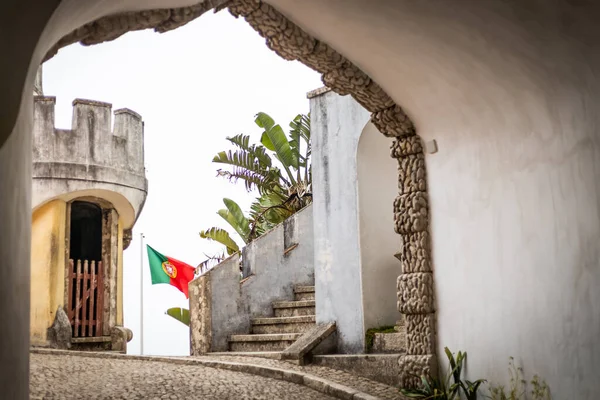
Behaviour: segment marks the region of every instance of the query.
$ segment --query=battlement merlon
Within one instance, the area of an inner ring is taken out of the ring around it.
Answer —
[[[107,165],[139,174],[144,175],[144,162],[143,139],[144,124],[141,115],[125,107],[114,111],[114,129],[112,129],[112,104],[104,102],[85,99],[75,99],[72,104],[73,108],[71,130],[57,129],[55,125],[55,110],[56,98],[51,96],[34,96],[34,161],[59,161],[100,165]]]

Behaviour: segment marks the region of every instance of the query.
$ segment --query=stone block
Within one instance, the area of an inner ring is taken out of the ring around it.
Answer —
[[[236,18],[241,16],[244,17],[259,8],[261,4],[261,0],[235,0],[230,3],[228,7],[229,12]]]
[[[300,56],[298,59],[304,64],[318,72],[323,73],[339,68],[347,61],[342,55],[326,44],[317,40],[312,53]]]
[[[411,136],[397,138],[392,142],[391,149],[391,158],[399,158],[415,154],[420,154],[424,153],[423,145],[422,140],[419,136],[415,135]]]
[[[406,353],[407,344],[406,341],[406,334],[403,332],[399,332],[395,333],[375,333],[373,340],[372,353],[377,353],[381,354],[390,353]]]
[[[416,135],[415,127],[409,117],[404,112],[400,106],[394,104],[394,106],[372,113],[371,117],[371,121],[378,129],[381,132],[388,137],[404,137]]]
[[[357,93],[365,89],[371,82],[370,77],[349,61],[346,62],[337,68],[324,73],[322,79],[323,84],[341,95],[347,95],[353,93]]]
[[[49,329],[48,327],[47,335],[48,341],[51,347],[61,349],[71,349],[72,331],[71,324],[63,307],[58,307],[53,324]]]
[[[312,52],[316,44],[316,40],[306,33],[271,6],[265,3],[261,3],[260,6],[245,16],[246,21],[262,36],[266,39],[267,46],[283,58],[289,60],[295,60],[301,56]]]
[[[303,334],[289,347],[282,352],[282,360],[298,360],[302,365],[306,355],[307,355],[328,337],[336,331],[335,323],[323,323],[315,325],[315,327]]]
[[[403,194],[397,197],[394,202],[394,213],[395,231],[399,234],[407,234],[425,231],[428,227],[428,198],[426,192],[415,192],[413,193]]]
[[[411,234],[407,234],[401,235],[401,250],[395,255],[401,263],[402,273],[405,274],[416,272],[432,272],[431,266],[430,237],[428,231],[424,231]]]
[[[437,362],[436,358],[432,353],[427,355],[409,355],[401,356],[398,361],[400,368],[400,387],[408,389],[413,389],[421,386],[421,376],[437,376]]]
[[[361,91],[352,93],[352,97],[367,110],[370,112],[375,112],[394,106],[394,101],[378,84],[371,80],[369,84]]]
[[[417,192],[425,192],[427,189],[426,173],[425,158],[424,154],[415,154],[402,157],[398,159],[398,186],[400,194],[405,194]]]
[[[336,370],[348,371],[354,375],[366,378],[392,386],[398,386],[400,374],[399,355],[395,354],[355,354],[351,355],[333,354],[331,355],[317,355],[313,357],[312,362],[313,365],[321,366]],[[355,395],[354,399],[358,398]]]
[[[435,353],[435,314],[414,314],[405,316],[406,326],[406,343],[407,353],[411,355],[423,355]]]
[[[123,353],[127,353],[127,343],[132,337],[132,332],[128,329],[121,326],[115,326],[110,330],[111,342],[111,351],[117,351]]]
[[[204,354],[212,350],[212,311],[211,282],[210,274],[204,274],[191,281],[188,286],[189,290],[190,329],[190,355],[196,355]]]
[[[398,298],[398,310],[404,314],[426,314],[434,312],[433,273],[411,273],[400,275],[397,280]]]

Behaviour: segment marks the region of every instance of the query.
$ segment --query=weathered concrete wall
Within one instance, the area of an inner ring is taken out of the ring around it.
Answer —
[[[33,345],[47,345],[47,329],[53,324],[57,308],[64,305],[65,275],[65,238],[66,204],[63,200],[54,200],[37,209],[33,214],[32,219],[31,264],[31,298],[30,323],[31,341]]]
[[[190,283],[192,294],[190,298],[190,309],[192,322],[191,337],[192,355],[208,351],[227,351],[227,336],[232,334],[249,333],[251,318],[272,315],[271,302],[279,300],[293,300],[293,285],[312,285],[314,281],[313,256],[313,224],[312,207],[308,206],[243,249],[243,268],[247,277],[241,282],[239,256],[235,255],[229,258]],[[286,254],[284,252],[295,244],[298,246]],[[210,309],[210,318],[206,313]]]
[[[211,278],[210,274],[203,274],[189,283],[189,310],[191,310],[190,317],[190,355],[199,355],[209,352],[211,348],[212,338],[211,315],[212,317],[211,300],[212,298],[210,290],[211,286],[210,280]],[[237,254],[233,256],[236,260],[225,260],[224,263],[233,262],[237,265],[240,262]]]
[[[293,285],[312,285],[314,281],[313,213],[313,207],[309,205],[266,234],[247,245],[243,250],[243,263],[244,277],[249,277],[242,285],[242,296],[246,296],[251,318],[271,314],[271,302],[275,300],[292,300],[294,295]],[[296,244],[298,246],[285,255],[285,250],[290,248]]]
[[[338,348],[344,353],[360,353],[364,351],[364,336],[366,329],[386,325],[394,325],[399,316],[396,307],[396,278],[400,272],[399,262],[393,257],[399,247],[399,238],[394,232],[392,204],[397,194],[397,175],[395,162],[389,155],[390,141],[381,135],[369,122],[369,113],[350,96],[343,97],[333,92],[324,92],[311,98],[311,121],[313,148],[313,171],[315,242],[316,312],[317,322],[336,322],[338,330]]]
[[[111,125],[111,104],[80,99],[73,100],[73,111],[72,126],[71,130],[55,129],[55,97],[36,96],[34,102],[33,209],[51,199],[60,197],[67,201],[73,197],[92,194],[112,202],[123,221],[125,230],[131,228],[143,206],[147,192],[147,181],[145,177],[143,145],[143,121],[138,114],[128,109],[115,110],[114,130]]]
[[[345,353],[359,353],[364,351],[364,313],[362,298],[359,228],[357,173],[356,156],[360,135],[370,115],[350,97],[340,97],[331,91],[311,99],[310,103],[311,115],[311,124],[313,187],[314,240],[316,317],[317,323],[335,322],[338,330],[338,351]]]

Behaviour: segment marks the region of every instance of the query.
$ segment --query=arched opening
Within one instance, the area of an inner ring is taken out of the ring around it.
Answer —
[[[358,184],[358,205],[362,292],[364,315],[364,330],[388,326],[392,326],[397,322],[399,315],[396,304],[396,279],[401,273],[400,263],[393,255],[399,250],[400,238],[394,231],[393,203],[398,194],[398,177],[396,160],[389,155],[390,140],[383,136],[370,121],[363,130],[359,140],[357,154]]]
[[[113,205],[104,199],[82,197],[67,203],[65,236],[68,241],[65,273],[67,284],[65,288],[65,301],[67,314],[72,330],[72,344],[79,348],[89,349],[108,346],[111,328],[117,323],[119,308],[115,301],[120,295],[121,285],[118,281],[122,275],[120,255],[122,251],[119,246],[120,239],[119,216]]]
[[[67,275],[68,279],[68,314],[72,328],[72,337],[101,336],[103,307],[103,289],[104,283],[102,265],[102,208],[96,204],[84,201],[75,201],[70,205],[69,226],[69,258]]]

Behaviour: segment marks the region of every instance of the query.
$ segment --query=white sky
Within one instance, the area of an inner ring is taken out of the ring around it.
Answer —
[[[287,124],[296,114],[309,112],[306,92],[322,86],[318,74],[297,62],[286,62],[266,47],[264,40],[243,20],[237,20],[225,11],[207,14],[183,27],[163,35],[148,31],[130,33],[112,42],[90,47],[74,45],[62,50],[44,65],[44,94],[57,97],[56,127],[70,129],[73,98],[83,98],[113,103],[113,109],[127,107],[141,114],[145,123],[145,159],[149,189],[147,201],[133,232],[134,238],[124,256],[124,308],[125,326],[133,330],[134,338],[129,344],[128,353],[140,354],[140,232],[145,233],[145,242],[160,252],[195,266],[205,258],[203,253],[213,254],[221,248],[199,238],[198,231],[214,226],[226,227],[226,223],[215,213],[223,206],[222,197],[231,197],[247,210],[253,196],[245,193],[241,182],[235,185],[216,177],[217,164],[211,164],[212,157],[219,151],[230,148],[224,137],[242,133],[251,134],[257,140],[259,132],[252,119],[259,110],[268,113],[287,131]],[[163,314],[168,307],[189,307],[183,293],[168,285],[151,285],[146,253],[144,248],[144,354],[161,355],[189,355],[189,333],[186,326]]]

